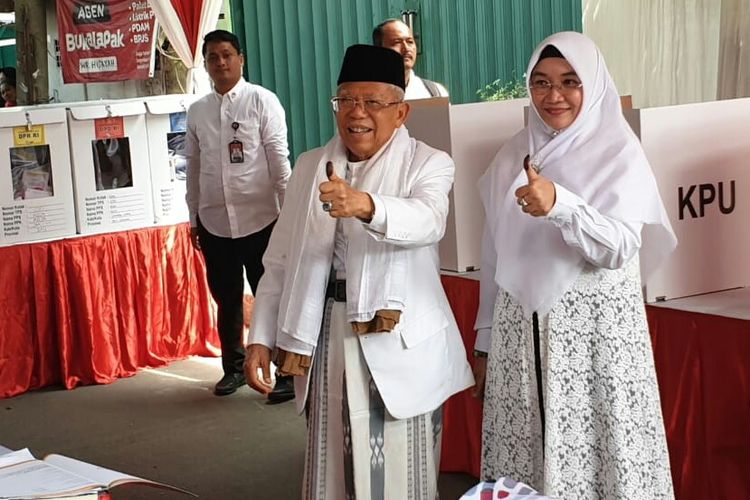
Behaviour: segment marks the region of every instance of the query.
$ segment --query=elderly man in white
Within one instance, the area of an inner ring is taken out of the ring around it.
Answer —
[[[265,395],[272,389],[269,369],[272,353],[281,373],[295,375],[298,411],[307,410],[309,425],[303,498],[387,498],[436,499],[442,405],[449,396],[474,384],[460,335],[440,282],[437,244],[444,233],[454,169],[451,157],[409,137],[404,124],[410,108],[404,101],[403,58],[393,50],[357,44],[347,50],[332,103],[339,133],[324,147],[307,152],[299,158],[288,187],[286,201],[264,257],[265,273],[259,285],[245,366],[249,385]]]

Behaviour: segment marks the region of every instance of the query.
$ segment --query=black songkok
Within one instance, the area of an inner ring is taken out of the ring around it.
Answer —
[[[391,49],[369,45],[351,45],[346,51],[337,82],[337,85],[352,82],[380,82],[395,85],[405,91],[405,71],[403,57],[397,52]]]
[[[540,54],[539,61],[546,58],[561,58],[566,59],[562,54],[555,46],[551,45],[546,45]]]

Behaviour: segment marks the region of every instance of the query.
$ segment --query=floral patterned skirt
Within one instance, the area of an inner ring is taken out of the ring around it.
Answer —
[[[496,300],[486,382],[483,425],[482,478],[490,480],[505,476],[527,483],[545,494],[570,500],[639,499],[674,499],[666,441],[652,351],[641,290],[638,258],[622,269],[608,270],[587,265],[574,284],[547,315],[539,318],[537,356],[535,350],[533,320],[524,316],[521,306],[502,288]]]

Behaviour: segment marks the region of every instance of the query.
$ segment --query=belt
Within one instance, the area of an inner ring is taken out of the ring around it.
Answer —
[[[329,281],[328,286],[326,290],[326,298],[331,298],[337,302],[346,302],[346,280],[334,279]]]

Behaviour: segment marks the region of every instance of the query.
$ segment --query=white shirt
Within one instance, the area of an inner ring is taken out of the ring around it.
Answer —
[[[369,223],[363,222],[369,229],[382,235],[386,234],[387,230],[386,217],[386,212],[381,198],[376,193],[367,193],[373,201],[374,209],[373,216]],[[336,230],[334,250],[333,268],[345,276],[346,267],[345,265],[347,244],[343,229],[339,223]],[[364,160],[359,162],[348,162],[347,165],[345,181],[355,188],[357,187],[361,170],[368,161]]]
[[[288,158],[287,133],[284,110],[275,94],[264,88],[247,82],[242,78],[235,86],[223,95],[213,92],[194,102],[188,111],[186,141],[187,171],[187,200],[191,226],[195,227],[199,216],[202,225],[212,234],[222,237],[235,238],[246,236],[264,228],[278,217],[291,170]],[[242,143],[244,162],[230,163],[229,143],[236,139]],[[233,123],[239,124],[236,131],[232,127]]]
[[[410,70],[410,74],[405,91],[405,100],[424,99],[438,96],[432,96],[421,78],[416,75],[413,70]],[[448,97],[449,93],[445,87],[436,82],[435,83],[439,90],[439,97]]]
[[[626,223],[603,215],[577,195],[555,183],[556,197],[555,204],[546,218],[559,229],[566,244],[577,249],[585,259],[598,267],[612,269],[622,268],[637,253],[641,245],[641,223]],[[482,308],[478,313],[475,327],[477,331],[475,349],[484,352],[489,352],[494,304],[498,291],[498,287],[494,280],[495,264],[490,255],[494,256],[493,243],[485,238],[482,244],[482,251],[488,258],[482,262],[481,271],[482,291],[487,294]]]

